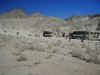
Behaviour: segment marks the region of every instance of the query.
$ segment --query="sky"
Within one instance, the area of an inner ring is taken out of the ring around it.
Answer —
[[[73,15],[82,15],[86,16],[90,14],[100,14],[100,0],[0,0],[0,14],[2,14],[6,12],[8,12],[14,9],[18,9],[21,8],[29,15],[34,14],[32,13],[38,12],[43,15],[48,16],[59,17],[64,19],[72,16]]]

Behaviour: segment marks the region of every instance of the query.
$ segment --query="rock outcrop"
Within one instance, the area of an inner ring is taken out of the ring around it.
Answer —
[[[38,12],[35,13],[29,16],[32,18],[43,17],[47,17],[43,15]]]

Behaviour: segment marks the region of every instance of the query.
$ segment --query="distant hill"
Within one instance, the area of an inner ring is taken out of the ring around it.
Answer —
[[[38,12],[35,13],[29,16],[32,18],[33,16],[33,18],[42,17],[47,17],[43,15]]]

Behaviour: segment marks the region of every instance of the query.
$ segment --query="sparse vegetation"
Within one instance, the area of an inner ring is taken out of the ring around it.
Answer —
[[[35,75],[33,74],[32,74],[29,70],[28,75]]]
[[[29,59],[24,55],[20,55],[20,57],[15,61],[25,61]]]
[[[21,52],[17,51],[12,53],[14,54],[12,55],[16,55],[17,56],[21,54],[19,53]]]
[[[34,39],[31,43],[30,45],[27,41],[27,39],[23,39],[22,37],[13,37],[10,35],[8,35],[0,34],[0,43],[5,42],[6,42],[6,44],[10,42],[15,42],[11,44],[14,46],[17,50],[18,48],[18,51],[14,52],[13,51],[13,55],[17,55],[16,56],[20,55],[20,57],[16,60],[19,61],[24,61],[28,59],[24,56],[26,55],[21,55],[20,52],[22,52],[26,50],[36,50],[42,52],[47,51],[47,52],[49,51],[51,53],[60,53],[60,48],[66,48],[73,50],[71,51],[70,51],[73,57],[82,58],[86,59],[87,61],[92,62],[98,64],[100,64],[100,58],[99,60],[100,54],[100,47],[97,45],[93,47],[92,44],[89,43],[85,44],[87,43],[80,44],[75,42],[71,42],[70,44],[63,45],[66,47],[63,47],[62,41],[60,40],[50,41],[50,42],[47,40],[38,40]],[[43,45],[39,45],[41,44],[39,42],[44,43],[48,46]],[[49,56],[45,59],[48,59],[52,57],[53,56]],[[83,48],[87,49],[84,51],[81,49]],[[89,57],[84,56],[85,54]],[[30,40],[29,38],[28,40]]]
[[[53,55],[50,55],[45,58],[48,59],[52,58]]]
[[[83,49],[77,46],[76,48],[75,44],[76,43],[72,44],[72,46],[74,46],[72,50],[72,53],[71,53],[73,57],[81,58],[82,59],[86,59],[86,61],[97,64],[100,64],[100,58],[99,60],[100,52],[100,47],[98,46],[93,46],[92,44],[92,46],[89,44],[85,44],[87,45],[83,44],[85,49],[86,49],[86,51],[82,50]],[[88,55],[86,56],[83,55]]]
[[[54,47],[53,50],[54,51],[51,53],[55,53],[59,52],[59,48],[58,47]]]
[[[40,35],[38,34],[34,34],[35,37],[40,37]]]

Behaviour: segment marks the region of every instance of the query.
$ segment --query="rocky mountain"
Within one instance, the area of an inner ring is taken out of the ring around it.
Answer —
[[[34,18],[41,17],[45,17],[45,16],[37,12],[31,15],[29,15],[22,9],[15,9],[9,12],[7,12],[5,13],[0,15],[0,19],[6,19],[19,18]]]
[[[32,18],[43,17],[47,17],[43,15],[38,12],[35,13],[29,16]]]
[[[18,18],[28,18],[29,16],[23,11],[25,10],[20,9],[17,9],[13,10],[9,12],[3,13],[5,14],[0,15],[0,19],[5,19]]]

